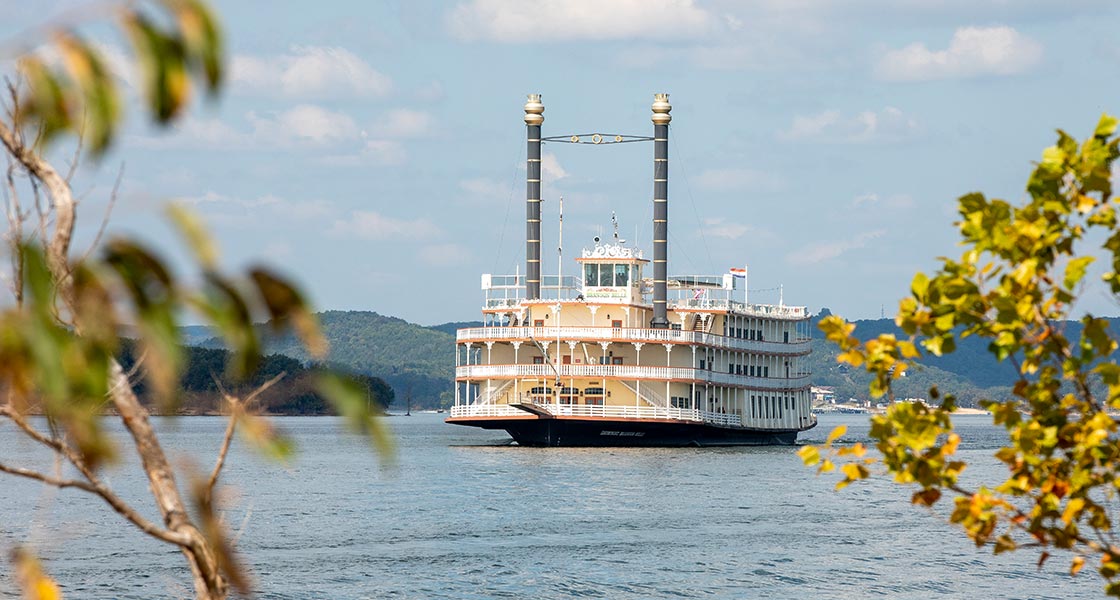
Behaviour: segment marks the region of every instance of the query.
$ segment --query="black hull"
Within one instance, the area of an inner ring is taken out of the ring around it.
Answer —
[[[800,430],[769,430],[723,427],[697,423],[564,418],[544,418],[540,419],[448,419],[449,423],[492,429],[505,429],[519,445],[541,447],[680,447],[794,445]]]

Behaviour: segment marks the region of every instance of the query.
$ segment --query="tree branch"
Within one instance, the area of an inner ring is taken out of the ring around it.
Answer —
[[[183,546],[190,542],[187,538],[165,529],[160,528],[143,517],[108,488],[100,480],[71,448],[60,440],[47,437],[32,427],[29,422],[8,406],[2,406],[0,410],[0,415],[5,416],[18,426],[28,437],[50,448],[67,459],[86,478],[87,482],[66,480],[66,485],[59,484],[57,480],[50,480],[32,475],[37,472],[11,467],[2,470],[27,477],[38,479],[56,487],[75,487],[99,496],[116,511],[144,532],[163,541]]]
[[[248,406],[262,393],[277,383],[286,376],[286,372],[282,372],[259,386],[243,401],[226,393],[217,377],[212,375],[216,384],[232,408],[229,423],[226,429],[223,440],[216,463],[208,480],[204,492],[204,502],[211,503],[212,495],[230,447],[236,424],[244,407]]]
[[[97,494],[96,489],[88,483],[80,480],[66,479],[59,479],[33,470],[15,467],[0,463],[0,471],[5,473],[39,481],[52,486],[60,488],[64,488],[73,487],[90,493]]]
[[[72,237],[75,219],[75,203],[66,182],[53,167],[20,141],[14,131],[0,119],[0,141],[14,159],[26,168],[33,177],[33,184],[36,179],[43,184],[49,193],[54,211],[55,223],[54,233],[47,247],[48,263],[60,284],[69,273],[67,258]]]

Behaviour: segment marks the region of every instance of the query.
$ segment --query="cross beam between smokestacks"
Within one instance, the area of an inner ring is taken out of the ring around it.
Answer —
[[[541,208],[541,126],[544,119],[543,115],[544,109],[540,94],[529,94],[524,109],[524,120],[527,126],[527,177],[526,202],[526,299],[535,300],[540,298],[541,277],[540,242]]]
[[[654,258],[653,317],[649,327],[656,329],[666,329],[670,326],[667,317],[667,248],[668,226],[667,194],[668,160],[668,134],[671,106],[668,100],[668,94],[656,94],[652,107],[652,121],[654,125],[654,189],[653,242]]]

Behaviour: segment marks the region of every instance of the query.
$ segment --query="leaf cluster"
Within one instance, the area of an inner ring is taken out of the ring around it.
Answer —
[[[1053,548],[1074,551],[1071,573],[1082,569],[1085,554],[1096,554],[1108,594],[1120,596],[1120,550],[1114,532],[1120,482],[1120,437],[1112,412],[1120,409],[1120,369],[1112,356],[1118,345],[1107,320],[1089,314],[1079,317],[1080,327],[1070,332],[1061,325],[1069,319],[1092,262],[1102,258],[1108,266],[1101,279],[1114,294],[1120,293],[1120,235],[1111,178],[1113,165],[1120,153],[1116,119],[1105,114],[1090,137],[1080,142],[1060,130],[1056,144],[1044,150],[1026,185],[1028,198],[1020,205],[972,192],[959,198],[959,229],[964,250],[959,258],[944,258],[934,275],[916,274],[894,320],[908,338],[884,334],[863,343],[853,335],[854,326],[836,317],[821,319],[820,328],[840,350],[837,361],[865,369],[872,376],[871,395],[890,397],[898,371],[926,353],[936,356],[954,352],[960,339],[974,336],[987,341],[988,352],[997,360],[1010,362],[1019,374],[1009,400],[984,402],[996,424],[1005,428],[1009,441],[994,456],[1007,467],[1007,479],[975,490],[962,489],[957,480],[967,463],[954,457],[959,438],[952,431],[953,396],[946,396],[938,407],[900,402],[873,419],[870,434],[879,453],[878,463],[898,482],[917,486],[913,502],[931,507],[947,492],[955,496],[951,517],[978,546],[991,545],[997,554],[1025,546],[1040,548],[1040,566]],[[870,471],[845,470],[845,484],[870,476]],[[821,449],[803,452],[807,463],[820,464]]]
[[[18,125],[37,134],[29,136],[45,145],[58,135],[67,131],[83,136],[94,156],[102,153],[110,144],[122,116],[120,91],[105,53],[77,30],[56,31],[41,52],[25,54],[20,60],[19,68],[27,86],[14,111]],[[181,113],[188,104],[193,86],[192,75],[210,95],[217,94],[223,79],[223,40],[216,17],[202,0],[149,0],[148,2],[121,4],[116,23],[128,39],[143,78],[143,92],[151,115],[158,124],[166,124]],[[56,55],[60,60],[49,60]]]

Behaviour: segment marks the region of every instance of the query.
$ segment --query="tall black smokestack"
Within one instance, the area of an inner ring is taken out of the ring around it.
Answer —
[[[654,275],[653,301],[654,315],[650,325],[654,329],[668,329],[667,308],[667,242],[668,230],[667,189],[668,165],[668,134],[671,106],[668,100],[668,94],[656,94],[652,107],[652,120],[654,124],[654,211],[653,223]]]
[[[524,120],[527,126],[527,155],[526,224],[527,228],[526,247],[526,298],[530,300],[540,299],[541,270],[540,252],[541,194],[541,125],[544,119],[543,115],[544,109],[540,94],[530,94],[524,107],[525,113]]]

